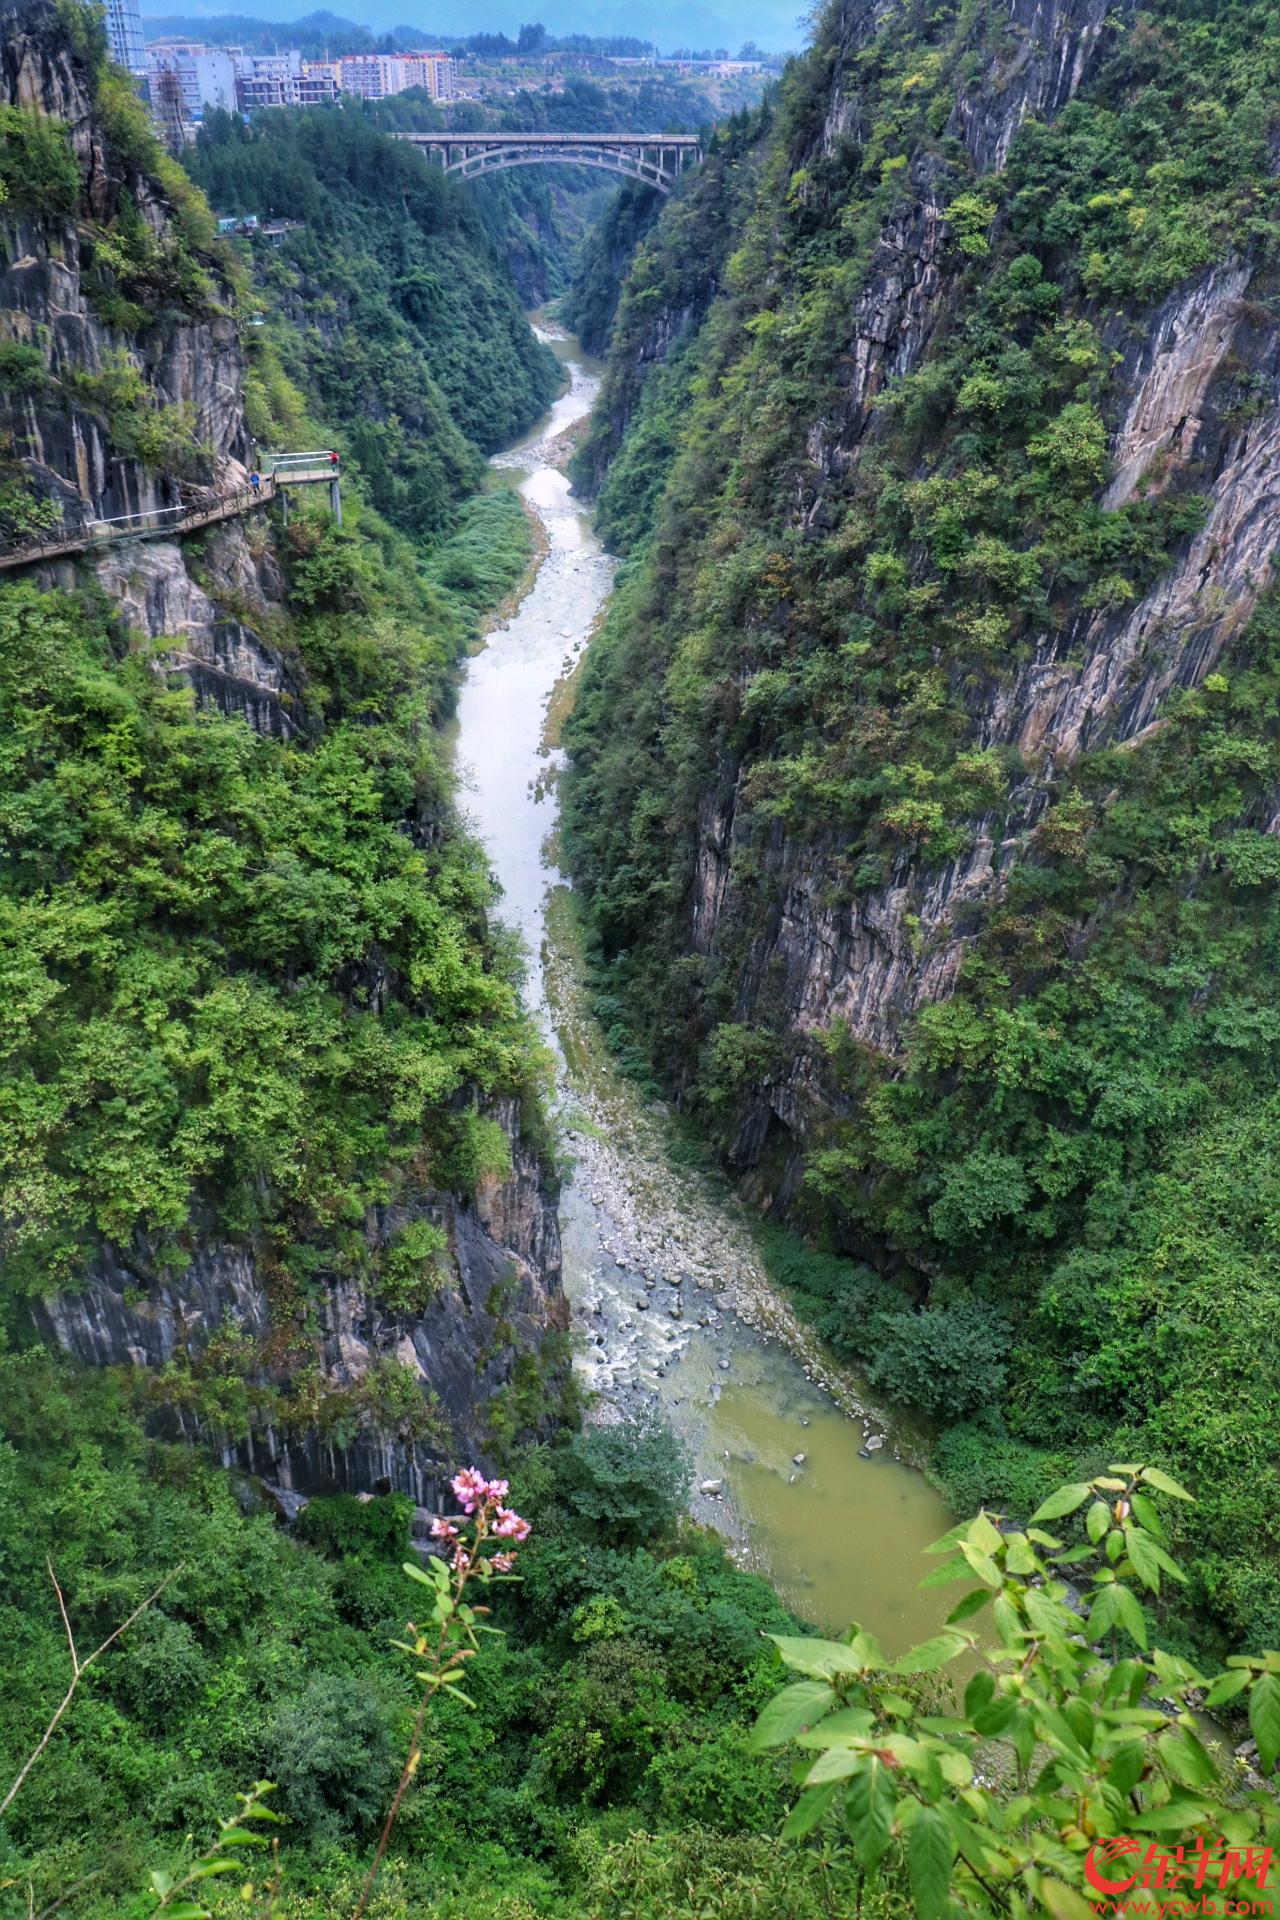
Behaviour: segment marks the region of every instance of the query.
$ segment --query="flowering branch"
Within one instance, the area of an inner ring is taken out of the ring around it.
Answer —
[[[405,1564],[405,1573],[430,1591],[430,1610],[426,1626],[407,1623],[411,1641],[393,1643],[423,1665],[417,1676],[424,1689],[412,1727],[409,1749],[353,1919],[362,1920],[404,1797],[419,1765],[423,1731],[430,1702],[444,1688],[468,1706],[475,1704],[461,1686],[467,1663],[479,1649],[478,1634],[498,1631],[485,1623],[490,1608],[466,1601],[467,1586],[510,1576],[517,1556],[510,1546],[488,1551],[497,1542],[523,1543],[531,1533],[530,1523],[504,1504],[509,1490],[507,1480],[487,1480],[476,1468],[466,1468],[450,1482],[463,1513],[455,1520],[436,1518],[430,1530],[440,1549],[424,1566]]]

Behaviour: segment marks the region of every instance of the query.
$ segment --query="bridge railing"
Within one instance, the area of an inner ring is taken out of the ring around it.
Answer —
[[[339,468],[332,464],[330,449],[264,456],[259,487],[246,484],[224,493],[207,492],[202,498],[177,505],[97,518],[75,527],[65,527],[0,544],[0,571],[64,555],[103,548],[123,539],[186,533],[250,511],[277,496],[286,486],[339,481]]]

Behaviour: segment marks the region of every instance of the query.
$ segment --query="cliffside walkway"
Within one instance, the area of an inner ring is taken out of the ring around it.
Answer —
[[[127,539],[149,539],[180,536],[258,509],[278,496],[287,514],[287,489],[297,485],[328,484],[335,520],[341,525],[340,475],[326,450],[264,456],[259,490],[247,485],[203,501],[90,522],[80,527],[60,530],[0,548],[0,572],[66,555],[105,548]]]
[[[671,193],[685,167],[701,159],[701,139],[693,135],[626,133],[538,133],[453,131],[436,133],[401,132],[397,136],[443,164],[444,171],[467,179],[518,166],[564,164],[593,167],[639,179],[665,195]]]

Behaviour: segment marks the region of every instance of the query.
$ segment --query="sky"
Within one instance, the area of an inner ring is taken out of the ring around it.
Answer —
[[[748,39],[771,51],[796,50],[808,40],[803,0],[427,0],[419,6],[412,0],[365,0],[361,6],[339,5],[334,10],[380,34],[401,24],[456,37],[482,31],[516,33],[525,21],[541,21],[551,34],[574,32],[604,35],[629,35],[655,41],[664,53],[678,47],[727,47],[732,55]],[[313,9],[299,0],[221,0],[174,0],[171,7],[144,3],[143,14],[178,13],[193,19],[236,10],[259,19],[284,23],[304,16]]]

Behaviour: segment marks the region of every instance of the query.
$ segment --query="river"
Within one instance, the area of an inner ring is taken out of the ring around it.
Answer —
[[[528,593],[468,663],[459,701],[455,751],[468,813],[503,892],[502,917],[521,934],[528,954],[526,996],[556,1056],[558,1105],[573,1166],[560,1197],[566,1291],[572,1307],[580,1368],[598,1420],[656,1405],[687,1443],[695,1462],[693,1513],[727,1537],[740,1563],[762,1571],[797,1613],[828,1629],[867,1625],[892,1653],[935,1630],[948,1604],[945,1594],[919,1592],[920,1551],[952,1523],[940,1496],[899,1455],[912,1452],[912,1435],[834,1365],[768,1284],[745,1213],[728,1190],[672,1159],[662,1108],[649,1106],[614,1069],[582,992],[572,899],[556,863],[556,718],[610,592],[613,570],[562,470],[572,435],[595,403],[600,374],[570,337],[545,322],[538,327],[566,368],[566,390],[529,437],[492,463],[512,476],[538,522],[545,550]]]

